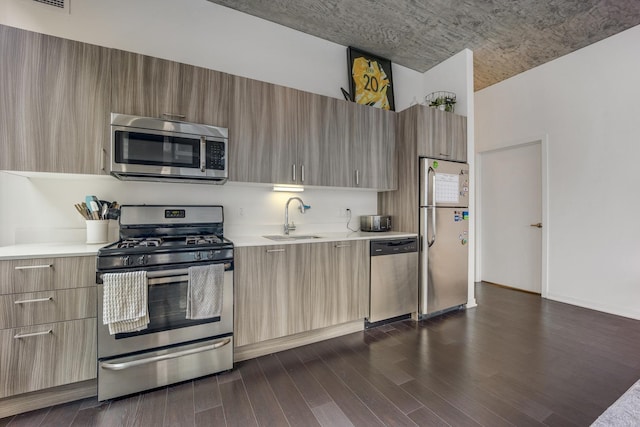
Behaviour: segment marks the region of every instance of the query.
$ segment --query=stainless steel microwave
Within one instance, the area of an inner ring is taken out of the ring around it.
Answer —
[[[120,179],[131,180],[186,182],[224,184],[228,178],[228,129],[215,126],[111,113],[111,145],[110,174]]]

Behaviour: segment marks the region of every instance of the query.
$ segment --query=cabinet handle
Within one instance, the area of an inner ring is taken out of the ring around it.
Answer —
[[[340,248],[351,247],[351,245],[349,244],[338,244],[334,246],[336,247],[334,248]]]
[[[359,172],[359,170],[356,170],[355,173],[356,185],[360,185]]]
[[[100,163],[101,169],[104,172],[106,172],[106,168],[105,161],[107,156],[106,155],[106,149],[103,148],[101,151]]]
[[[292,181],[296,182],[296,166],[294,163],[292,166]]]
[[[285,252],[285,249],[283,248],[279,249],[268,249],[267,248],[266,253],[268,253]]]
[[[440,153],[441,156],[445,157],[449,157],[452,155],[450,154]]]
[[[48,297],[46,298],[30,299],[26,300],[22,300],[14,301],[14,304],[23,304],[41,302],[52,301],[53,299],[52,297]]]
[[[305,168],[303,163],[301,166],[301,182],[304,183],[305,179]]]
[[[52,331],[50,328],[49,330],[40,332],[29,333],[23,334],[17,334],[12,338],[17,339],[31,337],[36,336],[47,335],[52,333]]]
[[[23,266],[17,266],[13,268],[16,270],[21,270],[36,269],[51,268],[52,266],[52,264],[43,264],[43,265]]]
[[[187,116],[180,114],[166,113],[162,113],[163,116],[172,117],[183,118],[183,119]]]

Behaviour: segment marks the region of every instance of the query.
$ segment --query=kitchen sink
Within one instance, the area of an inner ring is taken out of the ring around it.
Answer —
[[[321,236],[313,235],[264,235],[266,236],[261,236],[263,237],[271,240],[278,241],[288,241],[297,240],[314,239],[321,238]]]

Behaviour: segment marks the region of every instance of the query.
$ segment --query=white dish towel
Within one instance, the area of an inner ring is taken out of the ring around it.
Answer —
[[[148,309],[148,287],[146,270],[120,273],[107,273],[102,276],[103,282],[103,324],[109,325],[109,333],[113,335],[119,333],[132,332],[146,329],[149,322]]]
[[[203,266],[193,266],[188,268],[188,273],[189,277],[187,293],[187,304],[186,319],[205,319],[220,316],[222,311],[224,279],[224,264],[220,263]]]

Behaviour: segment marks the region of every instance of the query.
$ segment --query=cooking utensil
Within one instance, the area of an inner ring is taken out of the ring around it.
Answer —
[[[86,208],[81,204],[75,204],[74,206],[76,209],[85,220],[89,220],[90,218],[89,214],[87,212]]]
[[[99,216],[101,211],[101,207],[97,198],[98,197],[92,196],[86,196],[85,198],[85,202],[89,209],[90,215],[91,213],[91,218],[95,220],[99,220],[100,218]]]
[[[106,220],[106,215],[108,211],[109,207],[109,205],[108,203],[104,203],[103,205],[102,203],[102,208],[100,214],[100,219],[104,220],[105,218]]]

